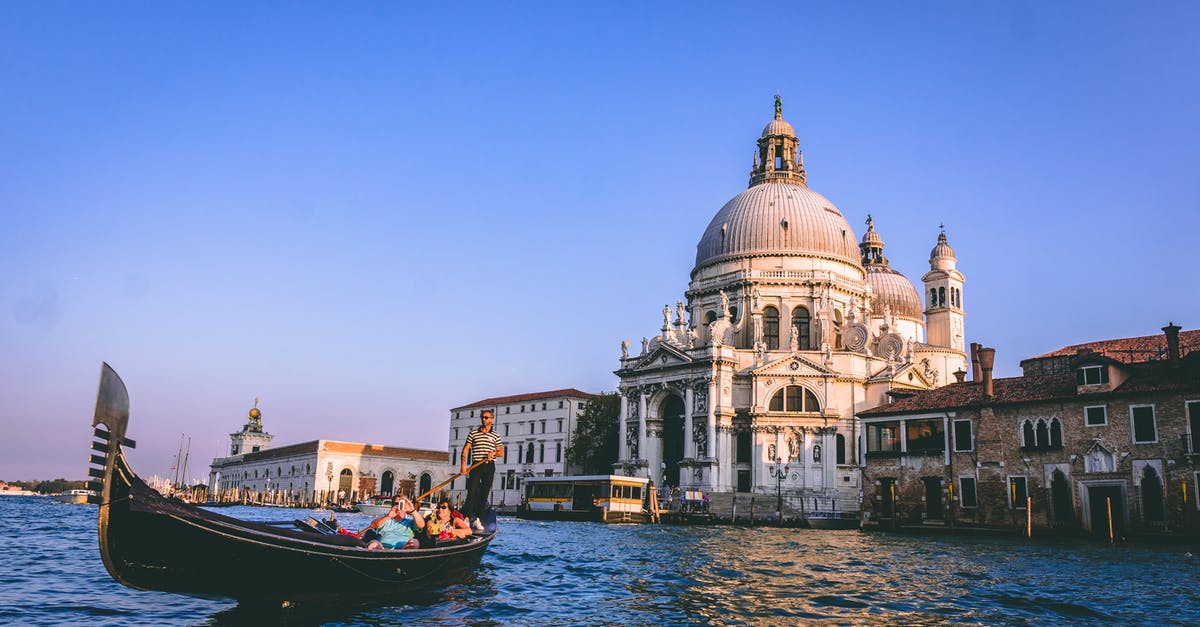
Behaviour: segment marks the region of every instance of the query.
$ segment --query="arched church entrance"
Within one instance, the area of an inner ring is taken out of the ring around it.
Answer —
[[[383,473],[381,481],[380,493],[389,496],[393,493],[395,477],[392,471],[388,470]]]
[[[680,462],[684,456],[684,423],[683,419],[684,407],[683,401],[679,396],[671,395],[664,399],[660,407],[659,414],[662,420],[663,462],[665,466],[663,478],[664,484],[672,486],[680,486]]]

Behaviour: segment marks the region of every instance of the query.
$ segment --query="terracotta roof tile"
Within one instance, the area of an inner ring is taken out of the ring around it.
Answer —
[[[586,399],[591,399],[595,395],[572,388],[541,392],[490,398],[478,401],[452,409],[452,411],[484,406],[490,406],[561,397],[574,397]]]
[[[1090,350],[1126,363],[1141,362],[1165,357],[1166,349],[1166,339],[1164,334],[1104,340],[1067,346],[1048,353],[1031,358],[1036,359],[1074,355],[1082,349]],[[1200,350],[1200,329],[1179,332],[1180,350],[1182,355],[1194,350]]]
[[[1176,365],[1164,360],[1121,365],[1129,374],[1129,378],[1113,391],[1105,394],[1120,395],[1168,391],[1200,390],[1200,353],[1193,353]],[[931,390],[919,391],[910,396],[860,412],[856,415],[864,418],[902,414],[934,412],[983,405],[983,383],[972,381],[952,384]],[[1071,399],[1078,397],[1074,374],[1069,372],[994,379],[992,405],[998,405]]]

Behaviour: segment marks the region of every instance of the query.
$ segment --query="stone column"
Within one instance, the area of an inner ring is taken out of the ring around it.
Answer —
[[[629,449],[627,439],[627,431],[628,409],[629,399],[625,390],[620,390],[620,399],[619,428],[618,432],[619,450],[618,461],[624,461],[629,459]]]
[[[639,390],[639,403],[638,407],[639,411],[638,416],[639,423],[638,438],[638,454],[641,459],[648,459],[647,454],[647,427],[646,422],[647,402],[645,390]]]
[[[707,446],[706,455],[710,458],[718,458],[720,449],[717,441],[715,403],[715,378],[708,379],[708,389],[706,402],[707,414]]]
[[[684,446],[683,457],[686,459],[694,459],[696,455],[693,434],[693,422],[692,415],[694,407],[694,392],[690,382],[685,382],[684,399],[683,435],[684,439]]]

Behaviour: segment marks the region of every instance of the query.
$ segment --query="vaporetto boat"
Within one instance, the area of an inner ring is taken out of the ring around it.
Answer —
[[[649,516],[644,507],[649,480],[645,478],[610,475],[589,475],[585,476],[532,477],[526,478],[524,501],[517,509],[517,518],[540,520],[559,520],[592,521],[611,523],[632,522],[639,523],[648,521]]]

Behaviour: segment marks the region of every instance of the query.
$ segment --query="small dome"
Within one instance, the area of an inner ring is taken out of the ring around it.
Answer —
[[[874,296],[872,307],[872,315],[882,316],[886,305],[894,316],[922,321],[922,305],[920,296],[914,285],[903,275],[885,264],[870,264],[865,266],[867,283],[871,286]]]
[[[777,136],[782,135],[792,137],[796,136],[795,132],[791,124],[780,118],[777,118],[770,121],[764,128],[761,137]]]
[[[937,243],[930,253],[930,263],[940,259],[955,259],[955,254],[953,249],[948,245],[946,236],[944,230],[939,234]]]

